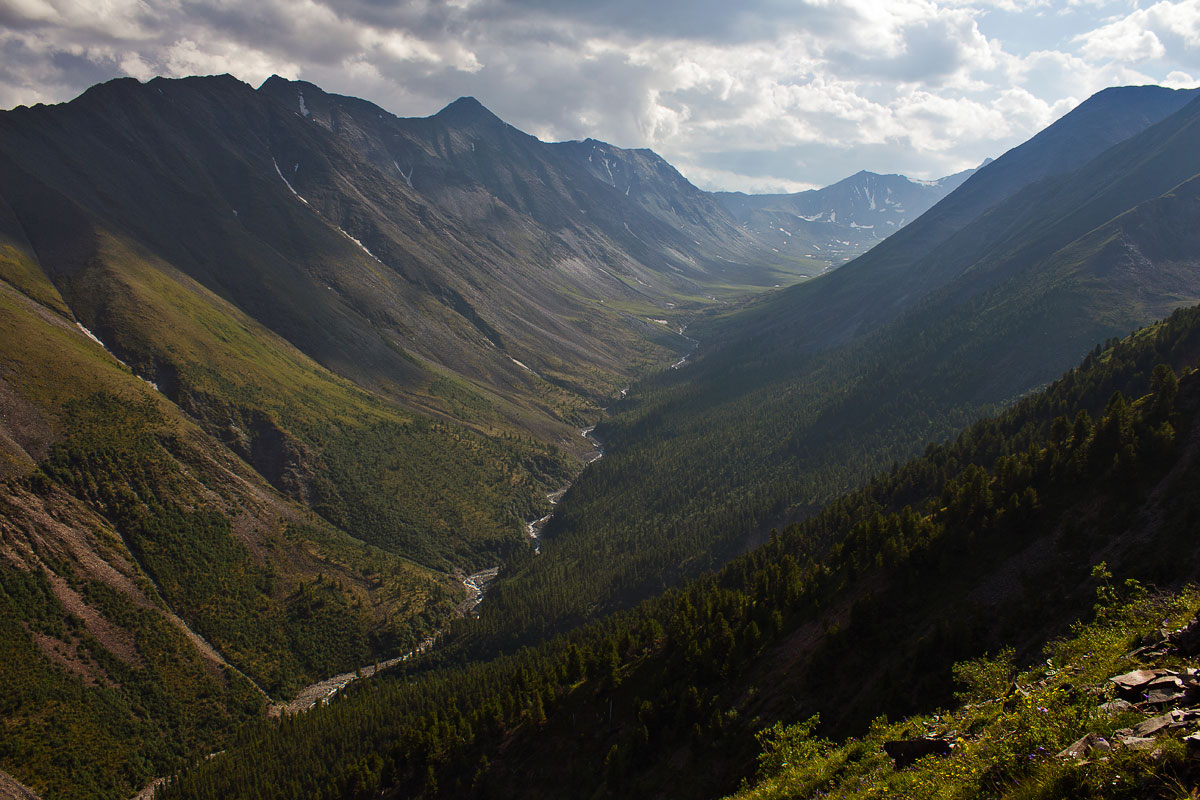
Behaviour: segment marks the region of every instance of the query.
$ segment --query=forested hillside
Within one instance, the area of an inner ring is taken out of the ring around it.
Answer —
[[[265,713],[266,704],[321,676],[356,667],[419,641],[453,610],[459,591],[448,577],[353,538],[280,495],[266,480],[60,314],[0,284],[0,327],[6,344],[0,357],[0,400],[6,431],[0,442],[0,632],[5,733],[0,749],[2,767],[51,797],[127,797],[155,776],[186,762],[198,751],[218,749],[233,728]]]
[[[555,796],[568,784],[585,796],[711,797],[732,791],[753,767],[759,729],[820,714],[824,736],[859,733],[876,717],[926,711],[951,700],[953,663],[1011,646],[1016,663],[1024,663],[1093,604],[1097,586],[1092,567],[1104,560],[1119,583],[1130,577],[1167,587],[1196,578],[1200,564],[1186,543],[1200,510],[1195,494],[1199,385],[1194,365],[1200,354],[1200,309],[1190,309],[1089,355],[1082,365],[1004,414],[976,423],[957,438],[883,474],[715,574],[598,623],[495,661],[375,680],[311,715],[248,729],[241,744],[170,783],[163,797],[369,797],[381,790],[393,796]],[[472,636],[472,625],[464,622],[458,636]]]
[[[49,797],[123,798],[203,752],[221,750],[234,730],[313,683],[405,654],[432,640],[476,593],[463,579],[528,551],[525,523],[550,509],[547,496],[579,473],[590,447],[578,434],[634,376],[669,363],[688,345],[675,328],[700,308],[802,276],[677,175],[653,190],[700,204],[675,221],[602,183],[554,148],[506,125],[477,103],[463,101],[426,120],[402,120],[371,104],[277,81],[257,90],[229,76],[173,80],[118,80],[94,87],[70,103],[0,112],[0,571],[4,683],[0,769]]]
[[[511,643],[567,627],[710,569],[764,539],[768,529],[801,518],[869,476],[1055,377],[1094,346],[1200,298],[1200,241],[1190,223],[1199,206],[1200,101],[1195,101],[1067,173],[1044,178],[1028,165],[1062,146],[1049,130],[1039,138],[987,166],[923,218],[843,269],[780,293],[745,312],[688,329],[701,343],[685,364],[639,383],[595,433],[606,444],[606,457],[573,486],[544,530],[543,555],[496,588],[483,619],[500,643]],[[963,202],[1016,181],[1009,167],[1034,182],[999,202],[909,264],[912,231],[935,223]],[[885,325],[872,317],[867,329],[835,345],[824,336],[869,305],[908,305]],[[1095,102],[1121,132],[1129,122],[1104,92],[1074,114],[1097,125]],[[1057,124],[1060,139],[1076,139],[1070,114]],[[832,299],[835,322],[813,309]]]

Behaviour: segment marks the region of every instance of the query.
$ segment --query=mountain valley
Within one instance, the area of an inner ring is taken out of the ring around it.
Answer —
[[[1081,618],[1146,634],[1130,614],[1193,613],[1195,496],[1200,304],[1200,91],[1129,86],[1101,91],[1026,143],[974,169],[933,182],[862,172],[824,189],[785,196],[702,192],[656,153],[590,140],[546,143],[515,129],[467,96],[427,118],[398,118],[369,102],[272,76],[257,90],[229,76],[101,83],[70,103],[0,112],[0,662],[3,672],[0,797],[123,798],[168,775],[155,798],[557,797],[569,785],[585,796],[772,797],[812,780],[771,755],[791,747],[827,756],[913,729],[878,721],[934,713],[954,701],[951,675],[1002,660],[1015,675]],[[308,687],[326,697],[305,713],[267,715]],[[1110,589],[1129,579],[1175,593],[1173,600]],[[1064,724],[1044,746],[1064,748],[1081,729]],[[867,758],[879,780],[919,780]]]

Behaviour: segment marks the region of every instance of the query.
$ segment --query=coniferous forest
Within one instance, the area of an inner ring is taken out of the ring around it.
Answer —
[[[751,773],[759,730],[819,715],[823,737],[859,736],[876,717],[896,718],[951,702],[950,667],[1009,647],[1025,661],[1091,611],[1098,583],[1090,568],[1099,556],[1130,578],[1166,589],[1176,584],[1200,508],[1190,487],[1198,474],[1189,449],[1200,391],[1194,365],[1200,356],[1200,309],[1190,309],[1095,352],[1053,385],[876,478],[801,523],[773,532],[768,543],[708,576],[604,620],[492,662],[456,664],[448,655],[435,668],[392,674],[348,693],[317,713],[246,729],[237,745],[246,755],[202,763],[168,785],[164,797],[278,797],[463,796],[553,795],[553,787],[601,779],[600,796],[664,792],[697,797],[733,792]],[[1154,545],[1143,550],[1130,536],[1156,514]],[[452,651],[487,633],[465,623],[445,650]]]

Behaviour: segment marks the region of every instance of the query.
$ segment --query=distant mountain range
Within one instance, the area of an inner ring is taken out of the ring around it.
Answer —
[[[916,180],[899,175],[884,175],[863,171],[825,188],[791,194],[769,195],[719,192],[714,195],[725,209],[741,224],[777,249],[794,254],[803,250],[808,257],[826,259],[835,267],[864,252],[922,214],[969,178],[977,170],[968,170],[933,181]]]

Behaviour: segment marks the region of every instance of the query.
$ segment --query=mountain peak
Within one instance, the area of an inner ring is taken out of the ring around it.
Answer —
[[[503,121],[472,96],[463,96],[454,101],[435,114],[435,118],[460,124],[503,124]]]
[[[277,74],[272,74],[258,87],[258,91],[265,91],[269,93],[273,90],[285,86],[289,86],[292,81]]]
[[[487,111],[486,107],[474,96],[461,96],[448,104],[444,110],[457,109],[462,110],[467,109]]]
[[[289,79],[276,74],[272,74],[258,87],[258,91],[270,94],[284,90],[314,90],[323,94],[325,91],[315,84],[307,81],[296,79]]]

